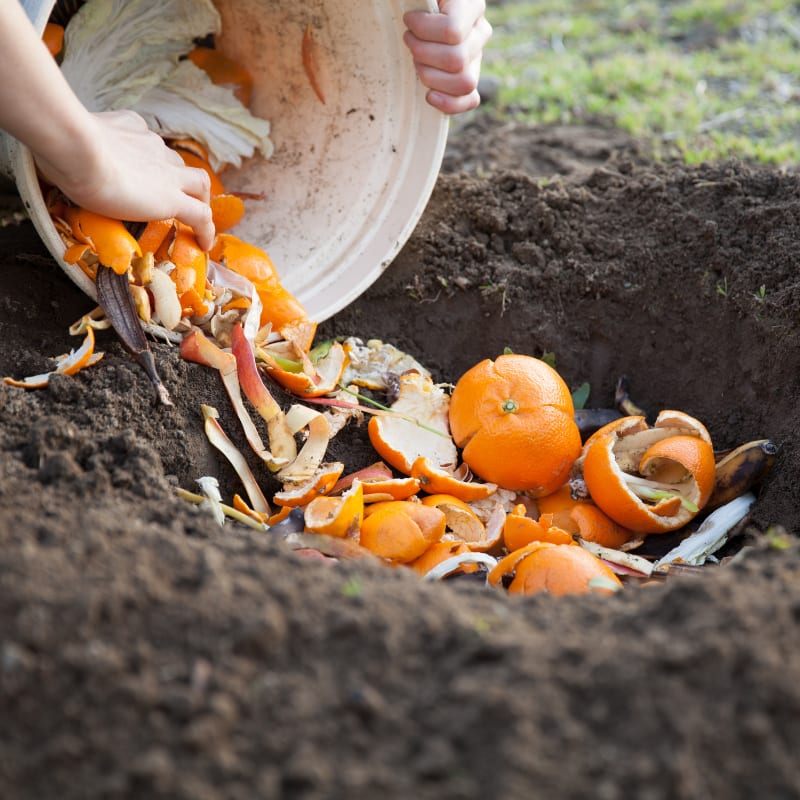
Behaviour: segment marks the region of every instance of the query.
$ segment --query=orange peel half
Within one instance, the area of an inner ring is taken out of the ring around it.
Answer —
[[[713,447],[706,428],[698,421],[681,412],[669,411],[661,413],[651,429],[641,417],[623,418],[595,433],[587,442],[581,458],[583,477],[591,498],[606,515],[619,524],[637,533],[656,533],[680,529],[696,515],[708,499],[713,488],[715,472]]]

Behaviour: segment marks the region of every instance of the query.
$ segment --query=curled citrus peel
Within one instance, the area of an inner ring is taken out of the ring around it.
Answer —
[[[553,520],[537,521],[527,516],[525,505],[519,504],[506,516],[503,528],[503,540],[506,548],[512,552],[521,548],[533,542],[548,542],[554,544],[573,544],[573,536],[567,532],[549,523]]]
[[[320,465],[316,472],[311,478],[294,484],[290,483],[285,484],[282,490],[273,495],[273,502],[279,506],[297,507],[306,505],[317,496],[328,495],[336,484],[344,468],[344,464],[340,462],[328,462]]]
[[[292,507],[279,507],[277,511],[271,514],[258,512],[251,508],[239,494],[234,494],[232,503],[233,507],[236,512],[257,522],[268,528],[281,522],[287,518],[293,510]]]
[[[139,244],[127,230],[122,222],[76,207],[67,207],[64,211],[65,218],[77,242],[86,246],[93,255],[103,264],[111,268],[118,274],[123,274],[130,268],[132,259],[142,254]],[[85,248],[76,261],[84,260],[87,251]],[[76,250],[71,255],[76,255],[80,250]]]
[[[598,558],[580,547],[535,541],[512,552],[498,562],[488,575],[487,584],[497,587],[504,587],[513,594],[530,594],[545,592],[555,595],[596,593],[611,594],[621,588],[621,582],[611,569]]]
[[[577,529],[577,534],[582,540],[592,542],[611,549],[622,549],[640,545],[642,541],[642,537],[617,523],[592,503],[579,503],[574,506],[570,513],[570,517]]]
[[[433,543],[416,559],[408,563],[409,567],[423,577],[439,564],[456,556],[467,554],[472,552],[466,543],[457,541],[441,541]],[[463,567],[463,572],[474,572],[477,566],[472,565]]]
[[[536,499],[536,512],[531,516],[537,516],[541,514],[552,514],[553,524],[576,535],[579,530],[578,526],[571,516],[572,510],[578,505],[592,502],[585,498],[574,498],[570,483],[566,483],[554,492]]]
[[[363,490],[360,481],[355,481],[351,487],[340,497],[319,496],[306,505],[304,512],[305,527],[307,531],[339,538],[355,538],[361,529],[364,511]]]
[[[487,536],[487,528],[467,503],[453,496],[444,494],[427,495],[421,499],[422,505],[437,508],[445,514],[446,530],[443,538],[458,541],[463,541],[471,548],[479,547],[487,549],[498,542],[502,528],[493,530],[494,537],[490,540]]]
[[[449,432],[448,421],[449,396],[428,377],[416,372],[409,372],[400,376],[398,397],[390,407],[392,413],[373,416],[368,425],[369,438],[376,451],[386,462],[405,475],[411,475],[413,465],[422,455],[436,468],[445,469],[454,468],[457,462],[457,450]]]
[[[266,252],[254,245],[245,242],[232,234],[223,233],[218,236],[209,256],[215,261],[222,263],[229,269],[247,279],[254,287],[262,303],[260,327],[271,323],[273,330],[280,332],[286,326],[299,321],[307,321],[308,317],[302,305],[282,286],[277,272],[272,261]]]
[[[704,505],[713,490],[715,471],[714,453],[709,435],[702,423],[680,412],[666,411],[660,414],[651,429],[641,417],[623,418],[600,430],[587,441],[581,459],[583,478],[593,501],[614,521],[636,533],[655,533],[678,529],[688,523]]]
[[[417,495],[420,489],[419,481],[415,478],[411,477],[397,478],[392,477],[376,480],[362,479],[365,503],[379,502],[386,500],[404,500]]]
[[[462,464],[452,472],[433,463],[425,456],[421,456],[413,462],[411,469],[411,476],[418,479],[423,490],[430,494],[448,494],[466,502],[481,500],[489,497],[497,491],[497,484],[476,482],[469,479],[471,475],[467,464]]]
[[[88,324],[85,330],[85,337],[80,347],[67,354],[55,358],[56,368],[48,372],[27,377],[19,380],[9,377],[3,377],[3,383],[20,388],[31,389],[46,388],[49,384],[51,376],[57,374],[74,375],[80,370],[95,364],[104,357],[102,352],[94,353],[95,341],[94,328]]]

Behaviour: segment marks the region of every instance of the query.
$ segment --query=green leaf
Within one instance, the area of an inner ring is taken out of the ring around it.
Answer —
[[[546,352],[541,356],[541,360],[547,364],[555,370],[556,364],[556,357],[554,352]]]
[[[575,409],[584,409],[590,394],[590,385],[588,382],[584,382],[576,389],[572,393],[572,398]]]

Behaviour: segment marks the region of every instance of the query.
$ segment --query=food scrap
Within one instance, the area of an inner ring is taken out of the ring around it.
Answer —
[[[774,466],[776,447],[769,439],[747,442],[725,454],[717,451],[703,422],[680,410],[664,409],[649,426],[645,412],[631,401],[626,380],[617,384],[616,409],[585,409],[588,383],[572,393],[553,364],[531,355],[507,353],[475,364],[451,384],[437,383],[427,368],[388,342],[351,337],[316,343],[317,325],[284,287],[268,253],[232,232],[259,196],[238,194],[226,188],[224,169],[257,152],[270,156],[269,123],[249,113],[252,81],[246,67],[195,41],[220,33],[220,19],[210,0],[161,3],[88,0],[61,31],[49,27],[46,40],[76,92],[92,107],[137,109],[187,163],[209,174],[217,237],[209,254],[199,248],[191,230],[172,218],[134,228],[76,207],[53,187],[45,190],[51,218],[65,245],[65,267],[95,280],[106,321],[90,314],[75,331],[87,335],[82,347],[57,361],[54,371],[7,383],[28,388],[46,386],[52,373],[72,374],[95,362],[94,329],[110,321],[158,387],[159,381],[143,330],[179,344],[182,357],[218,371],[233,412],[200,405],[206,436],[232,466],[244,489],[226,505],[210,475],[197,479],[203,493],[177,492],[224,525],[228,519],[282,537],[293,550],[335,560],[365,558],[435,581],[462,577],[511,594],[614,594],[629,584],[667,577],[673,568],[710,562],[751,509],[754,488]],[[357,470],[329,455],[331,441],[349,425],[361,425],[364,418],[377,461]],[[311,24],[306,25],[300,53],[310,85],[323,104]],[[237,423],[257,460],[255,470],[225,430]],[[284,409],[270,389],[276,385],[295,399]],[[281,486],[269,496],[262,487],[261,472]],[[140,67],[136,85],[130,83],[131,60]],[[675,546],[648,549],[658,539]]]

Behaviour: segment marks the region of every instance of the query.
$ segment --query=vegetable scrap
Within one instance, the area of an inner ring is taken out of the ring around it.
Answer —
[[[4,377],[3,381],[8,385],[26,389],[39,389],[48,387],[52,375],[60,374],[72,376],[81,370],[95,365],[103,358],[104,353],[94,351],[95,344],[94,325],[90,319],[84,318],[77,328],[77,335],[85,332],[85,337],[80,347],[72,350],[68,353],[57,356],[53,359],[55,366],[53,370],[19,379],[15,379],[11,377]]]
[[[43,387],[53,372],[71,374],[95,362],[93,329],[113,325],[134,353],[147,357],[132,329],[158,334],[179,345],[182,357],[218,371],[257,468],[226,433],[228,414],[206,405],[200,407],[206,436],[232,466],[245,492],[225,504],[213,476],[199,477],[200,494],[182,488],[177,493],[223,525],[229,520],[282,538],[291,549],[330,560],[365,559],[408,570],[429,582],[464,577],[511,594],[614,594],[625,587],[669,578],[670,572],[709,563],[747,518],[756,487],[774,465],[777,447],[763,438],[719,454],[704,423],[679,410],[663,410],[649,426],[646,413],[631,401],[624,379],[617,386],[616,409],[584,409],[590,386],[571,392],[552,361],[509,352],[476,364],[452,385],[435,382],[428,368],[389,343],[352,337],[316,343],[316,325],[283,285],[268,253],[231,233],[256,198],[227,191],[222,170],[257,151],[270,155],[269,124],[247,111],[253,85],[245,67],[194,41],[219,32],[220,20],[210,0],[153,4],[140,0],[88,0],[60,32],[50,29],[47,41],[73,86],[89,107],[138,109],[186,162],[208,171],[217,239],[208,255],[197,246],[192,231],[174,220],[153,221],[134,233],[124,224],[75,207],[53,187],[45,194],[51,217],[64,242],[66,265],[115,290],[127,286],[131,301],[108,300],[74,327],[87,336],[82,347],[58,361],[54,371],[8,384]],[[331,439],[365,419],[376,462],[348,473],[346,464],[328,458]],[[310,83],[322,103],[311,28],[305,27],[301,54]],[[277,384],[297,400],[285,410],[269,388]],[[282,487],[268,498],[259,476],[263,469]]]
[[[269,122],[252,114],[248,107],[252,92],[252,79],[246,69],[212,47],[195,45],[221,33],[221,17],[210,0],[169,0],[156,6],[143,0],[89,0],[74,11],[63,26],[52,21],[44,36],[73,90],[91,110],[134,109],[189,165],[206,170],[211,182],[211,210],[218,235],[213,250],[208,254],[198,246],[191,229],[174,219],[153,221],[133,232],[128,224],[78,208],[54,187],[44,187],[46,205],[54,225],[65,246],[64,269],[75,278],[79,271],[95,282],[97,298],[111,325],[151,378],[162,404],[172,402],[158,375],[143,329],[177,343],[192,329],[199,328],[221,346],[229,346],[232,328],[241,321],[250,342],[262,329],[264,342],[282,339],[295,344],[313,330],[300,303],[283,288],[269,254],[227,232],[245,216],[245,202],[263,200],[263,195],[228,192],[219,174],[227,166],[235,166],[257,153],[269,158],[273,150]]]
[[[574,414],[567,385],[554,369],[533,356],[514,354],[512,362],[482,362],[451,386],[435,383],[428,370],[411,369],[382,384],[385,404],[359,392],[359,409],[370,416],[368,435],[381,460],[347,475],[341,462],[324,461],[332,430],[317,431],[313,457],[299,469],[295,462],[270,468],[282,485],[271,502],[291,513],[280,516],[280,525],[260,528],[283,537],[294,549],[315,550],[330,559],[376,558],[391,567],[411,570],[427,582],[464,577],[512,594],[613,594],[628,585],[667,579],[671,571],[709,562],[745,519],[754,499],[753,488],[768,472],[776,455],[773,443],[763,439],[717,455],[705,425],[684,412],[664,409],[648,427],[644,416],[620,416],[579,442],[577,453],[569,424]],[[237,347],[254,355],[240,357],[243,380],[276,379],[271,358],[246,341],[237,326],[232,335]],[[306,399],[299,383],[293,392],[298,401],[285,415],[292,436],[317,413],[303,403],[340,402],[341,392]],[[375,379],[370,359],[346,360],[339,375],[362,387]],[[705,508],[715,490],[724,485],[728,501],[706,516]],[[542,413],[551,428],[517,416]],[[680,545],[653,549],[653,540],[673,541],[680,534]],[[360,353],[364,343],[351,337],[346,351]],[[260,395],[246,393],[253,408],[265,407]],[[272,398],[268,419],[285,414]],[[405,365],[409,359],[392,347],[393,359]],[[732,483],[732,453],[738,466],[738,482]],[[330,353],[332,343],[325,343],[318,352]],[[306,377],[315,382],[314,361]],[[249,494],[253,477],[242,480]],[[343,540],[339,549],[331,547],[331,540]],[[762,455],[758,470],[751,462]],[[202,502],[182,491],[193,503]]]
[[[319,76],[319,70],[317,62],[317,44],[314,38],[313,31],[310,23],[308,23],[303,34],[302,45],[302,59],[305,71],[312,89],[319,100],[323,105],[326,103],[325,95],[321,87]]]

